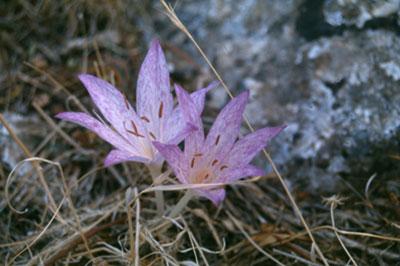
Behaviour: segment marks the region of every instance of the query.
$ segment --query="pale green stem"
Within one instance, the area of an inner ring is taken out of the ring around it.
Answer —
[[[188,203],[194,195],[193,191],[190,189],[188,189],[185,194],[179,201],[172,210],[168,216],[171,218],[175,218],[178,214],[179,215],[182,210],[186,207]]]
[[[155,193],[155,198],[156,202],[157,210],[158,215],[161,216],[164,214],[164,200],[163,191],[159,190],[156,190]],[[161,174],[161,169],[162,165],[152,164],[148,165],[148,167],[149,170],[153,180],[154,182]]]

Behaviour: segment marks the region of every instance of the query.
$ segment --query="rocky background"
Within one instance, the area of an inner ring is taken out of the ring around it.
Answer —
[[[253,124],[260,126],[286,123],[289,127],[271,146],[274,159],[284,168],[285,176],[296,184],[303,183],[310,191],[335,191],[342,178],[351,183],[363,184],[372,174],[399,180],[400,166],[399,162],[390,157],[400,152],[400,0],[388,1],[326,1],[318,0],[296,1],[267,1],[246,0],[242,1],[182,1],[175,6],[177,13],[205,50],[230,87],[237,92],[243,89],[250,89],[253,100],[246,113]],[[203,64],[193,47],[177,30],[166,28],[157,33],[185,48]],[[226,100],[216,91],[212,97],[217,106],[221,106]],[[165,21],[162,16],[158,22]]]
[[[250,122],[256,127],[288,124],[287,129],[270,144],[269,151],[293,191],[302,191],[321,202],[321,196],[350,193],[363,194],[367,183],[373,179],[372,192],[395,195],[389,206],[400,210],[400,0],[267,0],[181,0],[172,3],[177,14],[188,28],[234,93],[248,88],[251,92],[251,102],[246,110]],[[32,105],[33,101],[51,117],[64,108],[76,109],[72,98],[76,97],[89,107],[90,102],[84,89],[77,83],[76,74],[83,72],[95,73],[100,53],[106,70],[115,75],[117,86],[126,92],[130,100],[134,100],[133,90],[139,65],[151,39],[157,36],[165,48],[170,66],[173,80],[192,90],[216,79],[191,42],[166,17],[158,1],[129,1],[107,0],[97,1],[6,1],[0,2],[0,110],[26,144],[37,154],[51,158],[68,145],[52,138],[43,144],[43,139],[51,127],[45,124],[37,128],[38,122],[44,119]],[[0,173],[4,178],[23,157],[22,152],[11,139],[4,127],[0,127]],[[205,119],[208,125],[228,99],[224,89],[220,88],[210,93]],[[105,144],[78,128],[71,133],[74,140],[86,149],[92,150]],[[107,149],[89,158],[82,153],[75,153],[69,158],[85,167],[94,162],[101,162]],[[90,203],[91,196],[86,194],[78,200]],[[257,163],[269,169],[269,165],[260,157]]]

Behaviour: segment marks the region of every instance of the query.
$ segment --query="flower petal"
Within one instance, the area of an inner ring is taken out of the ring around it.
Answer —
[[[186,168],[187,163],[184,162],[185,157],[184,159],[183,153],[179,148],[178,146],[174,145],[167,144],[163,144],[159,142],[153,142],[154,147],[155,147],[168,163],[173,170],[176,176],[181,183],[186,184],[187,184],[187,175],[188,171],[186,170],[187,166]]]
[[[226,195],[225,189],[207,189],[209,190],[201,189],[196,189],[195,192],[201,196],[205,197],[212,201],[215,206],[219,206],[220,204],[224,199]]]
[[[189,157],[190,156],[197,152],[201,152],[203,146],[204,140],[204,133],[203,126],[200,115],[202,115],[198,111],[193,101],[188,93],[184,89],[177,85],[176,84],[175,89],[179,103],[179,105],[181,108],[183,116],[188,123],[195,126],[197,130],[195,130],[185,138],[185,156]]]
[[[245,91],[238,96],[232,99],[222,110],[217,117],[213,125],[210,130],[205,142],[205,147],[208,149],[210,154],[215,154],[215,157],[224,157],[225,154],[232,149],[232,146],[238,136],[245,106],[248,100],[249,95],[249,91]]]
[[[194,104],[195,104],[196,108],[200,114],[203,112],[206,95],[209,91],[215,88],[219,85],[219,82],[215,81],[212,81],[207,87],[200,89],[199,89],[192,93],[190,95]]]
[[[183,140],[186,135],[182,134],[183,129],[187,126],[187,122],[185,120],[183,116],[182,109],[179,105],[174,110],[171,115],[168,119],[168,123],[169,129],[163,141],[170,144],[178,144]],[[218,82],[213,82],[205,88],[196,91],[190,94],[190,96],[199,114],[201,114],[204,108],[205,97],[207,92],[212,89],[215,88]]]
[[[161,47],[157,40],[153,40],[150,46],[150,48],[145,58],[140,70],[137,85],[137,93],[136,97],[138,114],[142,117],[146,117],[150,122],[146,123],[146,127],[157,136],[161,136],[160,127],[165,128],[164,118],[168,117],[171,113],[173,108],[173,98],[170,89],[170,81],[167,63]]]
[[[247,164],[249,165],[243,165],[238,167],[225,169],[226,172],[221,173],[219,178],[217,182],[227,182],[225,183],[233,182],[240,179],[244,177],[255,176],[261,176],[265,174],[265,171],[262,169],[253,165]]]
[[[175,89],[178,100],[179,105],[182,111],[183,117],[187,123],[189,123],[195,126],[201,124],[200,114],[189,94],[180,86],[179,85],[175,85]]]
[[[177,145],[178,144],[188,136],[199,128],[189,123],[187,123],[181,130],[177,132],[175,136],[167,141],[166,144],[173,144]]]
[[[267,127],[256,131],[252,133],[247,135],[235,143],[232,149],[227,157],[227,163],[230,165],[244,165],[249,163],[253,159],[255,155],[265,147],[270,140],[281,132],[286,126],[280,126],[276,127]]]
[[[185,138],[185,156],[192,156],[196,151],[199,152],[203,145],[204,139],[204,135],[203,124],[201,120],[200,114],[197,109],[190,96],[183,88],[177,85],[175,87],[176,94],[178,98],[179,104],[181,108],[183,116],[187,122],[197,128]]]
[[[126,141],[116,132],[111,129],[110,128],[91,116],[85,113],[79,112],[64,112],[56,115],[56,119],[57,118],[78,124],[92,131],[98,135],[98,136],[117,148],[127,152],[134,152],[137,150],[131,144]]]
[[[85,74],[78,76],[87,89],[92,99],[103,115],[106,119],[123,137],[134,145],[138,145],[138,143],[142,142],[145,138],[138,135],[147,136],[147,131],[144,129],[142,121],[138,117],[135,111],[121,92],[109,83],[92,75]],[[136,135],[130,134],[127,130],[138,133]]]
[[[108,154],[104,160],[104,164],[106,167],[117,164],[127,161],[134,161],[144,163],[149,163],[149,160],[145,158],[139,156],[135,156],[129,153],[119,150],[115,149],[108,153]]]

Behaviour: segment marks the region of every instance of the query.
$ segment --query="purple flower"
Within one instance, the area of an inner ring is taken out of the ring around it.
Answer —
[[[185,140],[185,147],[183,153],[175,144],[163,144],[158,142],[154,142],[155,146],[164,157],[175,173],[179,181],[184,184],[200,184],[229,183],[248,176],[256,176],[265,174],[263,170],[253,165],[249,164],[256,154],[266,146],[267,142],[279,133],[286,126],[273,127],[269,127],[258,130],[236,141],[239,134],[242,118],[245,106],[248,100],[248,90],[242,93],[230,101],[223,109],[218,116],[206,137],[205,137],[199,111],[194,108],[193,99],[182,89],[177,86],[176,90],[179,101],[183,103],[181,107],[185,109],[183,113],[191,121],[195,121],[194,124],[199,129],[190,134]],[[194,189],[198,195],[206,197],[217,205],[225,198],[225,190],[221,188]]]
[[[191,116],[182,115],[182,110],[190,109],[184,104],[194,104],[190,108],[194,108],[197,113],[201,113],[204,106],[205,95],[215,84],[192,93],[190,102],[179,102],[179,107],[174,108],[173,97],[170,91],[170,79],[166,61],[161,47],[158,41],[154,40],[141,67],[137,83],[136,106],[136,112],[121,92],[109,83],[92,75],[82,74],[79,78],[88,91],[93,101],[100,111],[106,122],[102,121],[82,112],[66,112],[60,113],[55,117],[78,124],[94,132],[100,137],[115,147],[105,158],[104,164],[108,166],[126,161],[135,161],[150,164],[160,165],[163,159],[153,145],[152,141],[168,144],[178,144],[193,130],[197,129],[193,121],[183,119]]]

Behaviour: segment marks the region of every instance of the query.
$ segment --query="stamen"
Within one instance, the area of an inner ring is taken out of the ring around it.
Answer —
[[[155,135],[151,132],[149,132],[150,137],[152,137],[155,141],[156,139]]]
[[[141,116],[140,118],[145,121],[145,122],[150,123],[150,120],[145,116]]]
[[[215,145],[218,145],[220,139],[220,135],[218,135],[215,142]]]
[[[224,170],[225,169],[229,167],[225,165],[224,165],[220,167],[220,171]]]
[[[144,138],[144,136],[136,132],[129,130],[126,129],[127,132],[137,137],[141,137]]]
[[[190,165],[192,169],[194,167],[195,159],[195,157],[193,157],[191,161],[191,165]]]
[[[159,110],[158,117],[161,118],[163,114],[163,102],[161,101],[159,108]]]
[[[211,165],[213,166],[218,163],[218,160],[217,159],[213,160],[213,161]]]
[[[203,155],[202,153],[198,153],[194,154],[195,157],[199,157]]]
[[[134,131],[134,132],[138,133],[138,130],[133,120],[130,120],[132,127]]]
[[[124,124],[125,130],[129,133],[135,136],[144,138],[144,136],[139,133],[135,124],[132,120],[130,121],[132,126],[133,130],[128,130],[125,125],[125,121]]]

